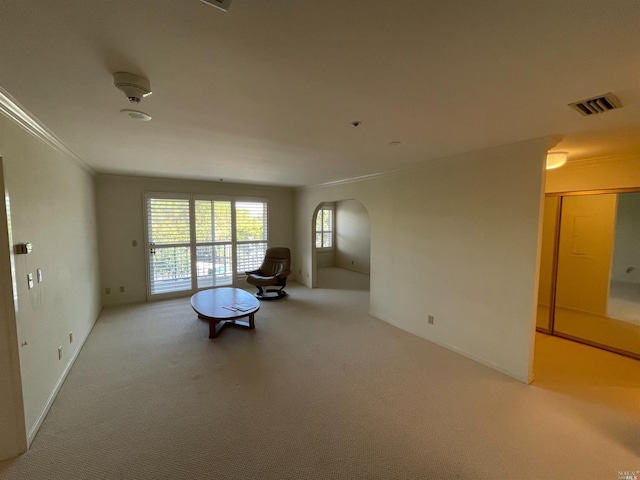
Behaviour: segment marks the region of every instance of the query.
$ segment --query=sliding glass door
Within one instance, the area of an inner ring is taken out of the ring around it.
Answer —
[[[265,199],[238,199],[227,197],[180,194],[162,194],[147,193],[145,197],[145,211],[148,257],[148,299],[158,299],[184,295],[206,288],[235,285],[238,278],[244,277],[245,272],[259,267],[266,253],[268,228],[267,203]]]
[[[232,225],[232,200],[216,199],[195,199],[196,252],[196,276],[198,289],[228,285],[233,284]]]

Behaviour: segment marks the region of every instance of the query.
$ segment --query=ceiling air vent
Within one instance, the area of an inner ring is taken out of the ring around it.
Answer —
[[[587,116],[595,114],[604,113],[604,112],[622,107],[622,105],[617,97],[611,93],[608,93],[603,95],[585,100],[569,104],[569,106],[573,108],[583,115]]]
[[[229,8],[232,1],[233,0],[200,0],[201,2],[214,7],[218,8],[223,11],[227,12]]]

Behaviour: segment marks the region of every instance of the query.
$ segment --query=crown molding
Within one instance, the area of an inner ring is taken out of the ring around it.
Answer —
[[[71,159],[79,166],[90,173],[95,174],[95,170],[93,169],[71,150],[52,132],[46,127],[32,114],[26,109],[13,97],[5,90],[0,87],[0,112],[15,123],[38,139]]]
[[[568,160],[565,166],[573,166],[577,167],[582,166],[587,166],[597,164],[605,164],[610,162],[625,161],[632,161],[640,159],[640,155],[636,153],[630,154],[605,155],[596,157],[588,157]]]
[[[297,190],[302,190],[319,188],[336,186],[337,185],[353,183],[358,182],[365,180],[369,180],[375,178],[387,176],[399,172],[396,170],[392,171],[389,171],[360,176],[334,181],[319,184],[305,185],[294,188]]]

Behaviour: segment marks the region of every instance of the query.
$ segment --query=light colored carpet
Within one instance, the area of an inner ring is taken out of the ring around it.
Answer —
[[[261,305],[254,332],[227,327],[217,339],[208,340],[208,326],[191,311],[188,298],[105,309],[100,317],[28,454],[0,464],[1,479],[476,479],[616,479],[619,470],[640,469],[640,421],[626,411],[547,388],[524,385],[497,372],[368,316],[368,291],[361,289],[308,289],[292,283],[287,299]],[[345,284],[361,285],[359,279]]]

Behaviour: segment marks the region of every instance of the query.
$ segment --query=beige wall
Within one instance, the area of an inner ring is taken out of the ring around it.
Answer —
[[[425,163],[423,167],[365,180],[298,189],[296,205],[296,263],[301,269],[300,280],[310,286],[312,282],[312,219],[315,208],[321,201],[335,201],[347,198],[360,201],[368,211],[371,224],[371,314],[408,331],[454,350],[526,382],[531,380],[531,362],[537,294],[537,273],[538,243],[543,183],[543,163],[548,145],[548,139],[539,139]],[[429,313],[435,317],[434,325],[426,324]]]
[[[33,438],[67,372],[89,333],[100,311],[98,291],[98,266],[94,186],[92,174],[82,168],[69,157],[28,133],[5,117],[0,115],[0,153],[4,161],[5,184],[10,200],[13,243],[31,242],[34,250],[28,255],[16,255],[14,259],[16,284],[16,312],[24,407],[24,418],[29,440]],[[36,274],[36,268],[42,268],[43,282],[31,290],[27,289],[27,273]],[[62,360],[58,359],[58,346],[62,346]],[[73,331],[73,344],[68,340]]]
[[[336,266],[368,274],[370,273],[370,227],[369,216],[365,207],[360,202],[352,200],[343,200],[336,203],[336,243]]]
[[[101,267],[102,302],[106,305],[146,301],[146,280],[144,224],[143,219],[143,192],[164,192],[261,197],[268,199],[268,240],[270,246],[286,246],[293,247],[293,190],[289,188],[231,184],[227,183],[112,175],[98,175],[96,179],[98,204],[99,243]],[[111,295],[105,295],[105,287],[111,287]],[[119,293],[118,286],[125,286],[125,293]],[[137,247],[132,247],[132,240],[137,240]]]
[[[335,256],[335,250],[331,249],[332,250],[326,250],[316,251],[316,265],[318,268],[327,267],[331,267],[336,266]]]

